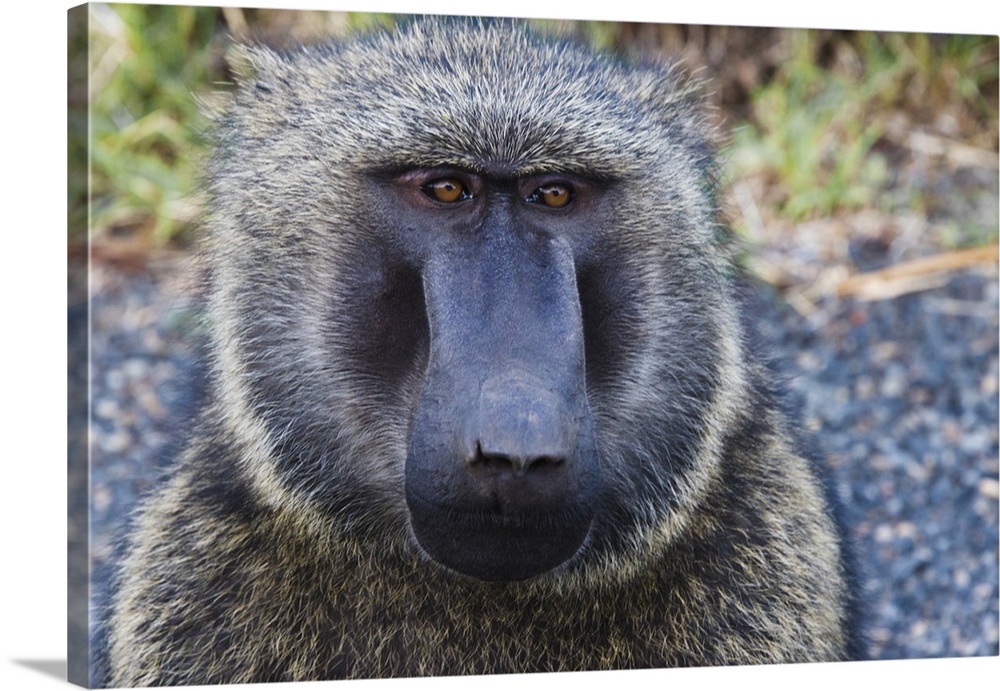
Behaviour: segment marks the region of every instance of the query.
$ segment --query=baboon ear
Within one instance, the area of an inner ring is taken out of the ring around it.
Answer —
[[[714,128],[705,112],[711,107],[706,98],[707,81],[692,78],[675,63],[657,65],[646,72],[644,84],[634,93],[641,104],[671,134],[670,139],[679,144],[697,161],[701,162],[712,156],[712,142],[715,137]]]
[[[707,82],[682,76],[679,68],[673,66],[665,72],[649,95],[649,99],[663,116],[663,121],[682,128],[684,133],[696,141],[710,139],[713,135],[713,129],[706,115],[706,110],[711,107],[706,98]]]
[[[286,63],[278,54],[263,46],[237,43],[231,46],[226,54],[226,59],[241,90],[261,95],[275,92],[285,83]]]
[[[212,121],[218,121],[234,107],[237,99],[237,91],[255,92],[258,82],[264,85],[268,83],[262,75],[274,70],[274,65],[280,60],[266,48],[233,42],[226,50],[225,59],[234,78],[237,89],[225,88],[203,94],[199,94],[195,97],[201,113]]]

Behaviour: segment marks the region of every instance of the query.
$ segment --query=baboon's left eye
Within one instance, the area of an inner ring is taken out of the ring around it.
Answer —
[[[573,197],[573,190],[569,185],[561,183],[545,184],[535,190],[526,200],[532,203],[537,203],[552,208],[562,208],[568,205]]]
[[[427,196],[437,201],[445,203],[453,203],[471,198],[471,195],[464,184],[456,178],[441,178],[423,185],[422,190]]]

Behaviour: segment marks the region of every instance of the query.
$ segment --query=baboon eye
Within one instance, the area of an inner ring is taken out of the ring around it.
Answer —
[[[573,199],[573,190],[569,185],[561,183],[553,183],[544,185],[535,190],[528,198],[529,203],[537,203],[552,208],[563,208]]]
[[[455,178],[441,178],[423,185],[422,190],[428,197],[437,201],[445,203],[453,203],[471,198],[471,195],[464,184],[459,180]]]

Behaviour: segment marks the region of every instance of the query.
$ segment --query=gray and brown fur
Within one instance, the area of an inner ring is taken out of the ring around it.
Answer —
[[[416,21],[398,30],[285,55],[248,47],[236,100],[219,123],[219,148],[210,169],[211,397],[169,483],[144,505],[122,573],[109,626],[110,684],[118,686],[518,672],[842,660],[856,655],[841,540],[818,476],[793,445],[794,430],[780,410],[771,373],[750,350],[716,203],[707,128],[696,93],[668,68],[624,64],[572,44],[538,38],[514,22]],[[601,227],[589,265],[577,267],[587,338],[586,386],[597,444],[603,492],[587,537],[577,554],[558,567],[524,580],[488,582],[463,576],[436,564],[414,541],[403,486],[410,426],[430,339],[415,287],[370,209],[379,202],[381,171],[438,166],[521,175],[576,171],[613,190],[601,212],[618,222]]]

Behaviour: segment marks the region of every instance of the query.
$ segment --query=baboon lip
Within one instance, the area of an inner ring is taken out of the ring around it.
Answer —
[[[516,509],[497,500],[490,503],[488,508],[467,508],[425,497],[416,492],[408,491],[406,496],[412,512],[416,511],[436,515],[442,522],[463,524],[472,527],[511,529],[556,529],[567,526],[578,526],[582,520],[589,523],[593,516],[593,511],[581,505],[575,506],[567,505],[553,506],[550,511],[540,507],[533,510]]]
[[[487,511],[460,511],[452,509],[440,509],[437,504],[411,494],[407,495],[410,506],[410,522],[414,537],[421,550],[433,561],[460,574],[484,581],[518,581],[536,576],[560,566],[579,552],[589,534],[593,517],[592,512],[581,509],[556,511],[546,514],[504,514]]]

